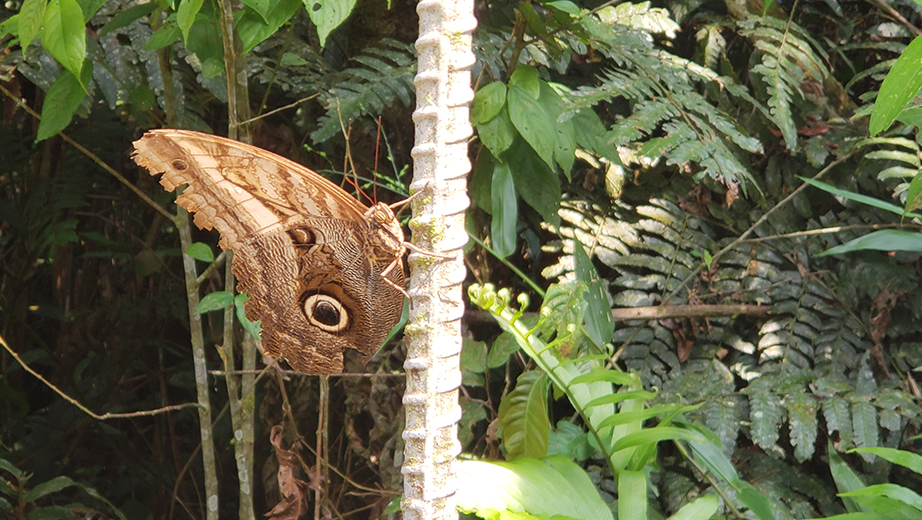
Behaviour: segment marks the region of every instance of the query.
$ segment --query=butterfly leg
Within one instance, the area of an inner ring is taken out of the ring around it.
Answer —
[[[406,241],[403,246],[420,254],[439,258],[452,260],[457,257],[454,255],[449,255],[438,253],[431,251],[422,249]]]
[[[401,259],[401,255],[394,259],[379,275],[385,283],[389,285],[404,295],[408,300],[410,297],[406,290],[402,287],[397,285],[387,278],[387,275],[397,266]]]

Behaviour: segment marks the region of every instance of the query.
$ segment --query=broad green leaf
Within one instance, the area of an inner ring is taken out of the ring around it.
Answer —
[[[580,8],[575,4],[567,0],[555,0],[546,3],[545,5],[569,14],[573,16],[580,16]]]
[[[268,13],[270,6],[271,0],[242,0],[243,4],[251,9],[265,19]]]
[[[737,490],[737,497],[754,513],[762,520],[776,520],[768,497],[761,493],[747,482],[740,479],[730,484]]]
[[[922,60],[922,35],[914,39],[904,50],[883,81],[874,105],[869,124],[870,135],[874,136],[887,129],[907,105],[917,94],[922,87],[922,68],[920,64]]]
[[[224,65],[224,50],[220,28],[214,12],[208,8],[207,3],[198,13],[185,41],[188,49],[195,53],[202,63],[202,75],[207,78],[215,77],[223,71]]]
[[[549,115],[555,119],[552,127],[556,132],[554,152],[554,160],[562,169],[568,180],[572,180],[570,175],[575,158],[575,153],[577,142],[573,118],[560,119],[564,109],[563,102],[560,93],[548,83],[541,82],[538,103],[547,108]],[[557,85],[558,89],[566,90],[563,86]]]
[[[716,512],[719,505],[719,500],[716,495],[705,495],[685,505],[676,512],[669,520],[706,520],[711,518]]]
[[[874,447],[869,448],[862,448],[850,450],[861,453],[868,453],[876,455],[888,461],[905,467],[922,476],[922,455],[907,451],[890,448]]]
[[[117,29],[127,26],[139,19],[152,13],[158,6],[157,2],[152,1],[136,5],[117,14],[102,27],[99,32],[99,37],[102,37]]]
[[[494,250],[502,258],[511,255],[515,250],[517,239],[517,234],[516,230],[518,219],[517,196],[513,179],[508,163],[496,163],[494,170],[491,191],[492,210],[491,235]]]
[[[189,33],[195,21],[196,17],[202,6],[204,0],[180,0],[179,6],[177,10],[177,23],[182,33],[184,42],[188,42],[189,38]]]
[[[147,43],[145,43],[143,48],[146,50],[156,50],[173,44],[181,35],[180,28],[176,24],[174,19],[167,18],[161,26],[152,34]]]
[[[498,156],[510,148],[514,141],[517,134],[515,127],[510,119],[507,107],[504,105],[496,116],[486,122],[477,125],[478,137],[493,155]]]
[[[827,441],[827,451],[829,459],[830,470],[837,489],[840,494],[847,493],[865,487],[864,482],[840,456],[831,441]],[[847,511],[852,512],[858,512],[862,509],[853,498],[847,497],[841,499]]]
[[[797,460],[802,463],[813,456],[818,427],[817,416],[819,405],[815,399],[802,392],[792,392],[785,397],[784,404],[788,412],[790,431],[790,441],[795,448],[794,453]]]
[[[214,259],[214,255],[211,249],[208,245],[201,242],[191,243],[186,252],[188,255],[197,260],[205,262],[212,262]]]
[[[506,460],[513,460],[521,457],[534,458],[541,458],[548,454],[548,437],[550,426],[547,405],[548,380],[545,374],[539,370],[531,370],[522,373],[517,380],[515,389],[506,396],[500,404],[498,412],[498,423],[503,432],[503,445],[506,449]]]
[[[612,520],[612,514],[600,496],[597,489],[581,467],[562,457],[548,457],[545,461],[523,458],[503,463],[494,463],[465,460],[456,463],[458,490],[456,495],[459,509],[466,512],[473,512],[489,510],[496,511],[526,512],[535,515],[559,515],[586,520]]]
[[[482,149],[473,166],[468,189],[469,194],[474,203],[488,214],[492,215],[492,198],[491,189],[496,160],[489,149]]]
[[[74,0],[51,0],[44,12],[42,40],[43,47],[67,70],[76,78],[80,78],[86,55],[86,44],[83,14],[79,4]],[[86,90],[87,84],[82,84],[81,87]]]
[[[50,494],[56,493],[71,486],[77,486],[78,484],[68,477],[64,476],[58,476],[47,481],[43,482],[26,492],[23,496],[24,502],[33,502]]]
[[[477,91],[471,104],[471,124],[478,125],[489,121],[499,114],[501,109],[505,106],[507,85],[499,81],[494,81],[481,88]]]
[[[504,332],[498,336],[490,347],[486,362],[489,368],[496,368],[505,365],[511,355],[520,350],[519,346],[515,341],[511,334]]]
[[[470,387],[484,387],[484,378],[483,374],[486,367],[487,350],[484,342],[478,341],[468,338],[463,338],[460,359],[460,369],[462,377],[462,385]]]
[[[298,12],[302,5],[301,0],[271,0],[265,13],[260,13],[249,7],[243,9],[235,21],[235,25],[244,47],[244,52],[248,52],[264,40],[275,34],[279,27],[286,23]]]
[[[556,116],[549,112],[549,107],[541,103],[524,88],[519,86],[512,86],[507,93],[507,102],[510,119],[517,130],[531,147],[551,169],[555,168],[554,153],[557,147]]]
[[[0,22],[0,39],[8,35],[12,35],[17,38],[19,34],[19,22],[20,14],[17,13]]]
[[[533,100],[537,100],[540,94],[541,84],[536,69],[527,65],[520,64],[515,69],[509,79],[509,87],[517,87],[521,89],[530,96]]]
[[[47,0],[25,0],[22,4],[18,16],[18,30],[20,41],[20,45],[24,49],[33,41],[42,25],[47,2]]]
[[[77,0],[78,4],[80,5],[84,21],[88,21],[106,4],[108,0]]]
[[[892,251],[922,252],[922,233],[889,229],[876,231],[852,240],[844,244],[833,247],[817,255],[819,257],[863,250]]]
[[[259,320],[252,322],[245,316],[245,303],[249,298],[245,292],[234,296],[234,302],[237,319],[250,336],[259,340],[261,329],[261,321]],[[397,325],[402,327],[406,321],[408,302],[405,302],[403,315]],[[392,329],[391,335],[396,334]]]
[[[329,34],[346,20],[355,6],[356,0],[303,0],[303,1],[311,20],[317,28],[320,46],[324,47]]]
[[[196,309],[196,314],[201,314],[217,310],[221,310],[234,304],[234,295],[228,291],[217,291],[208,294],[201,299]]]
[[[72,119],[75,112],[80,106],[87,94],[85,88],[92,78],[93,64],[90,60],[86,60],[83,69],[80,81],[68,71],[63,71],[49,90],[42,106],[42,116],[37,133],[36,141],[41,141],[57,134],[67,127]]]
[[[590,445],[588,441],[588,434],[572,422],[568,420],[561,420],[557,422],[557,427],[549,432],[548,447],[548,456],[559,455],[582,462],[592,456],[594,450]]]
[[[642,471],[622,471],[618,473],[618,520],[647,520],[647,494],[646,479]]]
[[[560,177],[521,139],[516,139],[515,142],[503,156],[504,160],[509,163],[517,192],[525,202],[539,213],[544,221],[555,226],[560,224],[559,208],[561,197]]]

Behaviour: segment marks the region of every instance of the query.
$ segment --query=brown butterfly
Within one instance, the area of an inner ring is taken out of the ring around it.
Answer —
[[[391,208],[382,202],[368,208],[337,186],[306,167],[262,149],[225,138],[192,131],[165,129],[149,131],[134,144],[133,160],[153,175],[162,174],[160,182],[168,192],[187,184],[176,203],[195,214],[194,222],[201,229],[217,228],[221,236],[220,247],[235,250],[233,270],[239,281],[238,290],[250,294],[244,309],[249,320],[262,320],[262,339],[266,353],[286,359],[295,370],[310,374],[333,374],[342,372],[344,349],[353,348],[370,358],[400,318],[405,294],[402,256],[406,250],[403,232]]]

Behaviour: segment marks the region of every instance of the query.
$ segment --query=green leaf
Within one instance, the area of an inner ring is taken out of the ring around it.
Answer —
[[[762,449],[773,450],[779,437],[779,429],[782,418],[781,399],[773,393],[764,391],[752,391],[749,396],[751,409],[750,415],[751,421],[751,432],[752,438]]]
[[[549,422],[547,406],[548,379],[546,375],[538,369],[524,372],[518,377],[515,389],[506,396],[500,404],[498,412],[498,423],[503,432],[503,445],[506,450],[506,460],[513,460],[521,457],[542,458],[547,454],[548,446]]]
[[[23,496],[23,501],[28,502],[33,502],[50,494],[55,493],[72,486],[77,486],[78,484],[68,477],[64,476],[57,476],[47,481],[43,482],[26,492]]]
[[[83,68],[86,54],[86,44],[84,22],[82,10],[76,0],[51,0],[44,12],[42,42],[43,47],[67,70],[71,72],[77,78],[82,77],[80,72]],[[82,89],[86,90],[87,84],[82,84]]]
[[[108,0],[76,0],[80,6],[84,21],[88,21],[106,4]]]
[[[245,303],[248,299],[248,295],[246,293],[236,294],[234,301],[236,315],[238,320],[246,331],[251,336],[256,339],[260,338],[261,329],[259,320],[252,322],[245,316]],[[405,324],[407,312],[406,310],[408,303],[405,301],[405,309],[400,322],[396,325],[401,326]]]
[[[356,0],[303,0],[303,1],[311,20],[317,28],[320,46],[324,47],[329,34],[346,20],[355,6]]]
[[[202,6],[204,0],[180,0],[179,6],[177,10],[177,23],[183,36],[183,40],[187,42],[189,38],[189,32],[195,21],[196,17]]]
[[[534,100],[537,100],[540,94],[541,84],[536,69],[527,65],[520,64],[515,69],[509,79],[509,87],[517,87],[521,89]]]
[[[729,483],[739,480],[739,476],[732,462],[716,444],[712,443],[698,444],[700,443],[693,443],[689,445],[695,454],[697,460],[705,465],[711,471],[724,480]]]
[[[534,515],[559,515],[586,520],[612,520],[612,514],[600,496],[597,489],[583,469],[567,459],[560,457],[548,457],[545,461],[523,458],[503,463],[498,463],[464,460],[456,462],[458,490],[456,495],[459,509],[464,512],[497,511],[526,512]]]
[[[496,117],[494,117],[488,121],[477,125],[477,130],[479,138],[494,156],[498,156],[510,148],[515,139],[517,132],[509,116],[508,110],[504,104]]]
[[[504,332],[498,336],[490,347],[486,362],[488,368],[496,368],[505,365],[508,361],[509,357],[521,349],[511,334]]]
[[[647,520],[647,494],[646,479],[642,471],[622,471],[618,473],[618,520]]]
[[[196,309],[196,314],[201,314],[217,310],[222,310],[234,304],[234,295],[228,291],[217,291],[208,294],[201,299]]]
[[[852,404],[852,408],[853,428],[855,436],[855,444],[860,448],[867,448],[879,446],[878,437],[877,414],[874,406],[867,402],[859,401]],[[867,461],[872,457],[865,457]]]
[[[485,370],[487,353],[484,343],[467,338],[463,338],[462,343],[462,348],[460,356],[460,369],[462,376],[462,384],[469,387],[480,387],[484,386],[484,378],[483,374]]]
[[[762,520],[775,520],[772,506],[767,496],[761,493],[747,482],[740,479],[730,484],[737,490],[737,497],[753,512]]]
[[[906,193],[906,201],[904,207],[904,212],[909,213],[921,207],[922,207],[922,175],[918,171],[914,176]]]
[[[847,493],[864,487],[865,485],[861,479],[841,457],[831,441],[827,441],[827,452],[829,459],[830,470],[837,489],[840,494]],[[858,512],[862,509],[853,498],[847,497],[842,499],[844,505],[847,511],[852,512]]]
[[[163,25],[152,34],[148,41],[143,47],[146,50],[156,50],[173,44],[181,35],[180,29],[176,24],[174,19],[170,18],[164,21]]]
[[[922,233],[889,229],[876,231],[852,240],[844,244],[833,247],[817,255],[819,257],[864,250],[922,252]]]
[[[578,426],[568,420],[561,420],[557,422],[557,427],[549,432],[548,445],[548,456],[560,455],[570,459],[574,459],[578,461],[583,461],[591,457],[594,451],[588,440],[588,434]]]
[[[499,162],[495,164],[491,189],[492,212],[491,235],[494,250],[502,259],[510,255],[515,251],[517,239],[516,227],[518,218],[517,197],[511,171],[508,164]]]
[[[560,224],[559,208],[561,197],[560,177],[522,140],[518,139],[502,157],[510,166],[516,190],[526,203],[538,212],[544,221],[555,226]]]
[[[20,40],[20,44],[23,50],[34,40],[42,25],[47,3],[47,0],[25,0],[21,6],[18,17],[18,31]]]
[[[153,1],[136,5],[117,14],[100,29],[99,34],[100,38],[110,33],[115,30],[129,25],[135,21],[153,12],[158,6],[157,2]]]
[[[575,17],[580,15],[580,8],[575,4],[567,0],[556,0],[545,3],[545,5],[569,14]]]
[[[214,255],[211,249],[208,245],[201,242],[191,243],[186,252],[188,255],[197,260],[205,262],[212,262],[214,259]]]
[[[519,86],[512,86],[507,93],[507,102],[510,119],[517,130],[531,147],[552,170],[556,165],[554,158],[558,138],[556,116],[550,113],[547,105],[540,102],[524,88]]]
[[[568,180],[572,180],[570,175],[575,158],[576,140],[576,134],[572,117],[561,121],[561,115],[564,109],[561,96],[549,83],[541,82],[541,88],[538,103],[548,109],[550,115],[554,120],[551,128],[556,132],[555,146],[553,152],[555,161],[562,169]]]
[[[920,511],[920,516],[922,516],[922,496],[912,490],[896,484],[886,483],[868,486],[843,495],[852,497],[863,496],[885,496],[899,501]]]
[[[613,452],[619,451],[626,448],[669,440],[684,440],[696,443],[709,443],[708,439],[701,434],[695,431],[682,428],[672,427],[656,427],[654,428],[647,428],[624,436],[619,438],[612,448]]]
[[[715,514],[719,505],[719,500],[716,495],[705,495],[685,505],[668,520],[708,520]]]
[[[613,331],[615,326],[610,304],[607,297],[605,287],[589,257],[583,248],[581,241],[575,240],[574,245],[575,263],[577,278],[589,287],[586,295],[587,310],[584,316],[587,336],[598,346],[602,347],[611,341]]]
[[[256,46],[277,32],[278,28],[285,24],[298,12],[302,5],[301,0],[272,0],[265,13],[261,13],[249,7],[243,9],[242,13],[236,21],[235,25],[244,47],[244,52],[248,52]]]
[[[42,107],[42,116],[37,133],[36,141],[42,141],[57,134],[67,127],[72,119],[74,114],[87,95],[85,87],[92,79],[93,64],[90,60],[86,60],[79,80],[68,71],[63,71],[48,91]]]
[[[874,447],[869,448],[861,448],[850,450],[851,451],[862,453],[870,453],[878,456],[892,463],[903,466],[922,476],[922,455],[907,451],[890,448]]]
[[[478,90],[471,104],[471,124],[478,125],[489,121],[499,114],[501,109],[505,106],[507,88],[505,84],[499,81],[495,81],[486,85]]]
[[[888,73],[881,86],[871,116],[869,124],[870,135],[874,136],[887,129],[907,105],[918,93],[922,86],[922,68],[920,64],[922,60],[922,36],[918,36],[907,46]]]
[[[824,182],[819,181],[802,177],[797,177],[805,182],[834,195],[858,202],[893,213],[913,218],[922,218],[922,214],[909,213],[905,213],[903,208],[894,204],[872,197],[837,188]]]

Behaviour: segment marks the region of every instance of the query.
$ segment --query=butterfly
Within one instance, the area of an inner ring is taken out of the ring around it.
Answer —
[[[403,258],[408,245],[391,207],[381,202],[368,208],[338,186],[304,166],[260,148],[213,135],[184,130],[151,130],[134,143],[133,161],[154,175],[162,174],[159,182],[168,192],[186,184],[176,203],[195,214],[194,221],[199,228],[219,230],[221,248],[234,250],[233,272],[238,279],[238,290],[249,294],[244,313],[251,321],[262,320],[262,344],[267,354],[286,359],[295,370],[310,374],[333,374],[342,372],[344,349],[356,349],[368,358],[378,349],[401,316],[405,296]]]

